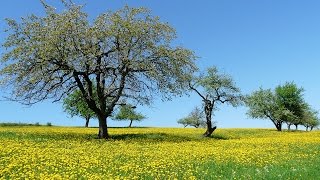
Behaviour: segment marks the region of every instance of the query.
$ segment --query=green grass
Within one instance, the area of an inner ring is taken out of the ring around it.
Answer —
[[[18,178],[41,179],[54,178],[58,174],[64,179],[95,179],[99,177],[103,179],[175,179],[297,179],[318,179],[320,175],[320,131],[308,132],[299,131],[291,132],[278,132],[273,129],[217,129],[211,138],[202,137],[203,129],[163,128],[110,128],[111,139],[107,141],[96,139],[97,128],[82,128],[35,126],[6,126],[0,128],[0,141],[4,144],[0,145],[0,162],[4,168],[11,167],[11,169],[0,169],[0,179],[14,179]]]
[[[270,164],[263,167],[246,165],[248,166],[232,163],[218,164],[213,162],[209,162],[204,164],[193,164],[194,168],[197,168],[199,172],[207,172],[205,173],[200,173],[196,175],[197,179],[210,179],[218,177],[222,179],[272,179],[270,180],[277,179],[302,179],[315,180],[319,179],[320,163],[320,158],[310,160],[311,162],[306,161],[294,160],[294,159],[288,162],[281,164],[274,165]]]

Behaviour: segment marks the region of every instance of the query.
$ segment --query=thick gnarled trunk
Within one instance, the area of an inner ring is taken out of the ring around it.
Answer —
[[[206,100],[205,103],[205,111],[206,119],[207,129],[205,133],[202,135],[205,137],[210,137],[211,135],[217,127],[212,127],[212,113],[214,104],[212,103],[210,102],[212,101]]]
[[[107,118],[102,116],[100,116],[98,117],[99,123],[99,129],[98,138],[101,139],[108,139],[109,137],[107,125]]]
[[[278,131],[282,131],[282,123],[280,122],[279,121],[276,125],[276,127]]]
[[[271,119],[271,120],[275,126],[277,130],[278,131],[282,131],[282,121],[276,120]]]
[[[214,131],[215,131],[217,127],[216,126],[214,127],[213,128],[208,126],[206,132],[202,135],[205,137],[210,137]]]

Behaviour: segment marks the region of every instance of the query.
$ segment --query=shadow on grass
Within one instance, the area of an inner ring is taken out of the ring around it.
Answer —
[[[165,133],[145,133],[141,134],[121,134],[111,135],[111,139],[114,140],[130,140],[139,141],[164,142],[182,142],[195,140],[195,138],[183,136],[174,135]]]
[[[136,128],[140,129],[149,128],[154,128],[152,127],[148,127],[138,126],[126,127],[128,126],[123,127],[119,126],[120,127],[108,127],[108,129],[136,129]],[[95,129],[100,127],[97,126],[92,126],[86,127],[80,126],[76,126],[74,127],[83,128],[94,128]]]
[[[142,141],[146,141],[165,142],[179,142],[194,141],[198,141],[210,139],[223,140],[230,140],[231,138],[225,135],[217,134],[213,134],[213,135],[209,137],[205,137],[201,135],[196,134],[193,136],[182,136],[164,133],[145,133],[143,134],[126,134],[112,135],[111,138],[113,140],[127,140]]]
[[[167,133],[139,133],[135,134],[131,133],[125,134],[112,134],[109,140],[114,141],[123,141],[156,142],[173,142],[180,143],[178,142],[197,141],[201,141],[209,139],[224,140],[228,140],[231,138],[227,136],[219,134],[214,134],[208,138],[204,137],[200,134],[196,134],[188,136],[184,135],[179,135]],[[54,140],[54,141],[61,140],[74,140],[93,141],[97,139],[97,134],[92,134],[70,133],[31,133],[20,133],[12,131],[4,131],[0,133],[0,139],[5,138],[5,139],[26,140],[31,140],[39,142],[49,141]]]
[[[219,140],[228,140],[232,138],[225,136],[227,135],[217,134],[213,134],[209,137],[208,138]]]

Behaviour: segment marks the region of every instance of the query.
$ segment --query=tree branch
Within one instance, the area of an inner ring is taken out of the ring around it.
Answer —
[[[204,101],[208,99],[204,97],[197,89],[192,86],[190,82],[189,83],[189,87],[190,89],[195,91]]]

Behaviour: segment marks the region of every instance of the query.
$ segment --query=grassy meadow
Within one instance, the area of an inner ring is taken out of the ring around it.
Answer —
[[[96,128],[42,127],[33,126],[27,127],[14,126],[10,127],[0,127],[0,179],[318,179],[320,175],[320,131],[308,132],[278,132],[272,129],[217,129],[212,138],[202,138],[203,129],[163,128],[109,128],[113,139],[107,140],[94,139],[98,130]]]

